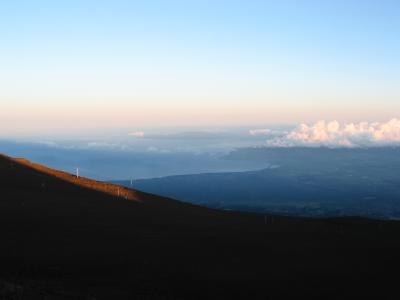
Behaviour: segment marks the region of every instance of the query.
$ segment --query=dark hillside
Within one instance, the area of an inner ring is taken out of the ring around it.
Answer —
[[[331,219],[327,220],[292,218],[226,212],[208,209],[84,178],[79,178],[22,160],[0,156],[0,299],[250,299],[311,298],[336,299],[368,297],[382,299],[398,299],[397,274],[400,266],[400,222],[376,221],[358,218]]]

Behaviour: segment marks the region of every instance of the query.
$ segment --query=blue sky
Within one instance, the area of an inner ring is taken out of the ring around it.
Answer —
[[[226,126],[233,125],[314,122],[320,119],[346,121],[382,121],[396,116],[400,108],[400,1],[124,1],[15,1],[0,2],[0,134],[21,133],[64,132],[103,128],[165,126]]]

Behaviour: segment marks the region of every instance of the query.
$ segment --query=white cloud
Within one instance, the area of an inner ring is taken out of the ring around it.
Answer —
[[[335,148],[336,147],[368,147],[379,146],[400,145],[400,119],[393,119],[385,123],[378,122],[370,123],[366,122],[341,124],[336,121],[328,122],[324,121],[320,121],[312,125],[301,124],[295,129],[283,136],[271,139],[267,141],[267,146],[284,147],[294,147],[299,146],[318,147],[323,146]]]
[[[170,151],[165,149],[161,149],[157,147],[153,146],[151,146],[147,148],[148,153],[149,152],[156,153],[170,153]]]
[[[265,136],[274,137],[281,136],[288,133],[286,132],[288,131],[281,129],[280,130],[265,128],[262,128],[258,129],[253,129],[249,130],[249,134],[253,136]]]
[[[136,132],[132,132],[127,135],[135,137],[139,138],[143,138],[145,135],[145,133],[143,131],[134,131]]]
[[[86,146],[82,146],[81,148],[86,149],[99,149],[118,150],[124,150],[122,151],[130,150],[130,148],[126,145],[118,143],[104,142],[88,142]]]
[[[35,142],[37,144],[44,145],[48,147],[62,148],[61,147],[61,146],[55,142],[53,141],[39,141]]]
[[[271,132],[271,130],[269,129],[251,129],[253,130],[249,130],[249,134],[253,136],[265,135],[269,135]]]

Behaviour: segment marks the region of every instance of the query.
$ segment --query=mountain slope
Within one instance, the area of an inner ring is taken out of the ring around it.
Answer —
[[[396,279],[389,275],[400,267],[400,224],[396,222],[375,221],[357,218],[323,220],[231,213],[208,209],[84,178],[79,178],[22,160],[0,156],[0,233],[2,240],[0,251],[0,294],[27,299],[109,299],[255,299],[297,297],[351,298],[362,295],[371,296],[396,295]]]

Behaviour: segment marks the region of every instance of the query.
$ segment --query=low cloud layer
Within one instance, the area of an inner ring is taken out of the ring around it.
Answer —
[[[142,131],[137,131],[129,133],[129,136],[131,136],[139,138],[143,138],[145,135],[146,134]]]
[[[287,134],[287,131],[286,131],[282,129],[279,130],[266,128],[261,128],[263,129],[253,129],[249,130],[249,135],[257,137],[257,136],[276,137],[284,135],[282,134]]]
[[[253,130],[249,130],[249,134],[253,136],[265,135],[269,135],[271,134],[271,130],[269,129],[251,129]]]
[[[393,119],[385,123],[378,122],[370,123],[366,122],[341,124],[336,121],[328,122],[324,121],[320,121],[312,125],[302,124],[295,129],[279,137],[274,138],[267,141],[267,146],[282,147],[330,147],[334,148],[343,147],[362,147],[389,146],[393,145],[400,146],[400,119]]]

